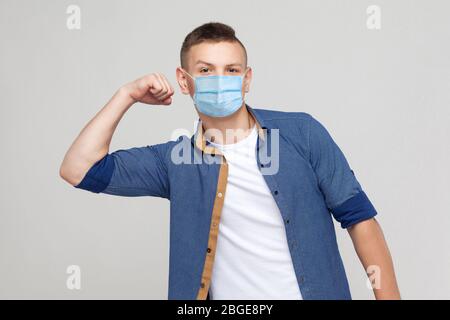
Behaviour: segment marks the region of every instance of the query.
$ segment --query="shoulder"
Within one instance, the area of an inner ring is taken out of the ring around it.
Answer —
[[[280,120],[285,119],[290,120],[288,119],[295,120],[305,120],[309,121],[309,118],[313,117],[309,113],[301,111],[285,111],[281,109],[283,108],[261,108],[257,107],[259,108],[252,108],[253,111],[264,120],[270,121],[271,120]]]
[[[283,111],[282,108],[252,108],[257,117],[264,123],[270,126],[287,127],[291,126],[301,130],[301,131],[309,136],[310,132],[316,130],[321,130],[325,129],[325,128],[318,118],[310,113],[302,111]]]
[[[159,159],[163,163],[167,166],[172,163],[172,158],[175,154],[178,156],[186,156],[192,153],[193,145],[193,136],[190,137],[185,134],[183,134],[173,139],[175,140],[169,140],[165,142],[155,144],[148,146],[152,149]]]

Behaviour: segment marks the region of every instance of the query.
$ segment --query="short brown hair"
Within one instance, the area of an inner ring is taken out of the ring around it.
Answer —
[[[246,63],[247,61],[247,53],[245,47],[240,40],[236,37],[235,32],[233,28],[225,24],[217,22],[210,22],[202,25],[196,28],[187,35],[184,40],[181,48],[180,55],[180,59],[181,65],[184,69],[186,65],[186,55],[190,48],[195,45],[204,42],[220,42],[224,41],[233,42],[237,42],[241,45],[244,50],[245,58]]]

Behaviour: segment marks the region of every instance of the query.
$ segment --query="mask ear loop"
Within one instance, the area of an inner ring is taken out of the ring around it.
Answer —
[[[195,78],[182,68],[181,69],[183,72],[184,73],[191,77],[191,78],[194,82],[195,84]]]
[[[194,87],[195,85],[195,78],[182,68],[180,69],[186,74],[191,77],[194,82]],[[193,96],[194,104],[196,107],[197,108],[198,108],[195,102],[195,92],[194,94],[194,98]]]
[[[188,73],[188,72],[181,68],[182,71],[189,76],[195,81],[194,77]]]
[[[244,79],[249,69],[248,67],[247,67],[243,75],[241,76],[242,80],[242,84],[244,85]],[[246,92],[247,92],[247,90],[243,90]]]

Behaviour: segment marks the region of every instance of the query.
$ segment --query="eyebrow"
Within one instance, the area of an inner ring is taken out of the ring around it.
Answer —
[[[214,66],[214,65],[205,61],[199,60],[198,60],[195,65],[202,64],[204,64],[210,66]],[[240,63],[230,63],[232,64],[227,64],[226,67],[233,66],[241,66],[242,68],[242,64]]]

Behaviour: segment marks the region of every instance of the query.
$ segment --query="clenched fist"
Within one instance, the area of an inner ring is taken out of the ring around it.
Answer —
[[[135,102],[141,102],[146,104],[155,105],[170,105],[172,102],[172,96],[175,92],[165,76],[159,73],[151,73],[136,80],[127,84],[123,87],[129,95],[133,100]]]

